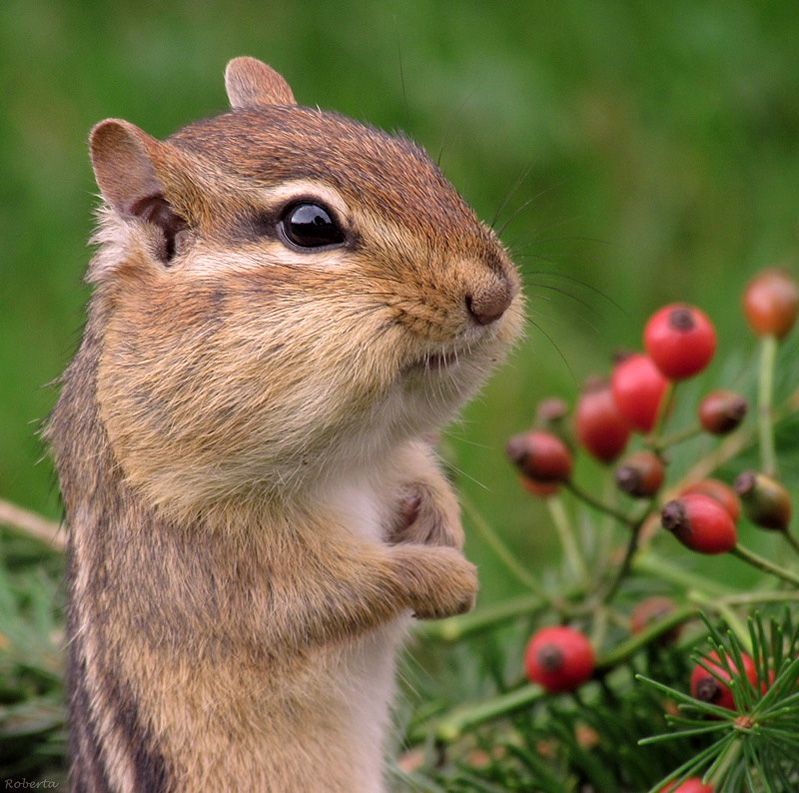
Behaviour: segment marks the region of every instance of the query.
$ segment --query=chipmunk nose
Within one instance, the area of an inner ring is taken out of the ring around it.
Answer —
[[[480,325],[488,325],[501,317],[511,304],[514,296],[514,290],[508,278],[504,276],[492,277],[489,282],[466,294],[465,299],[466,308],[475,322]]]

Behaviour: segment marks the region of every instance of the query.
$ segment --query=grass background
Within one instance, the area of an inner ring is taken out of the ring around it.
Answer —
[[[664,302],[677,298],[703,305],[718,325],[723,350],[743,355],[752,345],[738,313],[739,291],[749,275],[764,264],[797,261],[799,147],[799,19],[793,3],[709,2],[634,3],[567,0],[559,3],[405,2],[181,2],[165,3],[3,0],[0,14],[0,496],[55,517],[60,512],[51,472],[35,433],[56,396],[49,384],[65,367],[79,336],[86,293],[81,283],[95,199],[85,140],[90,126],[106,116],[126,117],[158,137],[226,107],[221,73],[229,57],[248,53],[270,62],[288,78],[300,102],[332,108],[389,129],[403,129],[436,155],[443,146],[442,168],[483,217],[490,220],[523,175],[499,222],[527,203],[502,234],[525,274],[532,323],[525,342],[448,436],[461,473],[461,486],[520,555],[539,560],[550,548],[545,514],[520,491],[502,456],[505,437],[529,424],[537,400],[552,393],[572,397],[584,375],[604,368],[613,348],[638,345],[644,316]],[[500,598],[515,587],[474,535],[468,553],[481,564],[484,599]],[[594,482],[598,471],[586,462],[579,475]],[[721,362],[707,374],[706,383],[718,382]]]

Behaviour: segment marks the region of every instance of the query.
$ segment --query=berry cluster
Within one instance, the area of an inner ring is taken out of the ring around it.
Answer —
[[[773,442],[773,412],[770,400],[769,366],[774,362],[773,347],[791,331],[799,312],[799,284],[783,270],[766,270],[746,287],[743,304],[745,318],[764,346],[758,408],[758,429],[763,469],[742,471],[731,485],[707,476],[667,485],[671,448],[700,435],[725,436],[745,428],[749,405],[745,396],[725,388],[711,390],[699,400],[694,424],[670,435],[665,433],[679,384],[705,371],[715,355],[718,339],[713,323],[701,309],[681,303],[666,305],[651,316],[643,331],[643,351],[618,356],[609,375],[588,378],[572,413],[565,401],[552,397],[539,404],[534,427],[509,439],[506,450],[526,489],[542,499],[557,499],[563,489],[627,526],[632,537],[616,576],[598,586],[591,602],[607,605],[615,595],[649,529],[659,525],[690,550],[703,554],[731,553],[797,587],[799,576],[745,549],[738,541],[738,527],[743,515],[756,527],[782,533],[797,551],[799,544],[790,532],[791,496],[778,477]],[[550,693],[570,692],[603,673],[599,649],[580,629],[564,624],[539,629],[528,642],[524,664],[528,679]],[[740,652],[737,662],[721,661],[715,652],[699,659],[690,678],[690,691],[696,700],[734,712],[737,704],[729,685],[732,677],[746,678],[757,689],[758,677],[751,656]],[[615,485],[626,496],[636,500],[630,513],[581,489],[574,480],[576,457],[582,450],[604,466],[612,466]],[[644,636],[651,626],[665,622],[681,608],[670,597],[654,596],[643,600],[631,611],[629,629],[631,636]],[[697,777],[661,788],[676,793],[712,793],[713,788]],[[678,622],[657,634],[653,647],[678,641],[681,627]],[[561,611],[562,623],[584,621],[584,616],[571,619],[567,608]],[[769,687],[761,682],[761,694]]]

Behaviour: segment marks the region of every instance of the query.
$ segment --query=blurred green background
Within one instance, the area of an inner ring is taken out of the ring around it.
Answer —
[[[559,3],[411,2],[175,2],[164,4],[5,0],[0,5],[0,452],[0,496],[54,517],[60,513],[51,471],[35,432],[56,398],[51,383],[63,369],[78,340],[87,292],[81,283],[96,197],[85,141],[90,125],[107,116],[125,117],[158,137],[226,107],[222,73],[228,58],[245,53],[262,58],[286,75],[300,102],[334,109],[388,129],[403,129],[441,159],[443,170],[485,219],[511,220],[503,234],[525,275],[531,323],[526,341],[449,434],[464,490],[516,550],[550,546],[542,509],[521,491],[503,457],[504,438],[530,423],[536,401],[552,393],[572,398],[583,376],[604,368],[614,347],[638,345],[644,316],[664,302],[677,298],[703,305],[718,325],[723,351],[745,351],[752,346],[737,310],[741,288],[750,273],[768,263],[797,261],[799,154],[799,21],[795,3],[708,2],[634,3],[565,0]],[[490,601],[513,588],[477,537],[470,538],[469,554],[482,564],[483,594]],[[598,473],[589,462],[579,474],[591,482]],[[715,382],[721,362],[705,378]]]

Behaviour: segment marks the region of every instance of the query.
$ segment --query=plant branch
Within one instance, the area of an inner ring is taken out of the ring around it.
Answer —
[[[549,497],[546,502],[553,522],[556,528],[566,558],[573,575],[579,580],[587,583],[590,579],[590,575],[584,559],[575,539],[574,533],[561,499],[557,497]]]
[[[540,584],[523,566],[518,563],[511,552],[493,529],[476,508],[469,498],[462,496],[461,502],[464,513],[468,516],[472,524],[514,577],[526,587],[537,593],[541,597],[546,597]]]
[[[777,475],[777,460],[775,447],[772,408],[774,372],[778,345],[777,337],[768,334],[761,339],[761,354],[758,377],[758,431],[762,470],[767,475],[773,477]]]
[[[799,575],[779,566],[767,559],[738,544],[730,553],[751,565],[765,572],[775,576],[795,586],[799,587]]]
[[[624,513],[604,503],[587,492],[570,480],[564,484],[573,495],[596,510],[612,517],[623,524],[631,528],[635,526],[635,521]]]
[[[8,501],[0,499],[0,524],[9,527],[42,543],[57,551],[65,551],[66,539],[59,523],[47,519],[38,514],[18,506]]]

